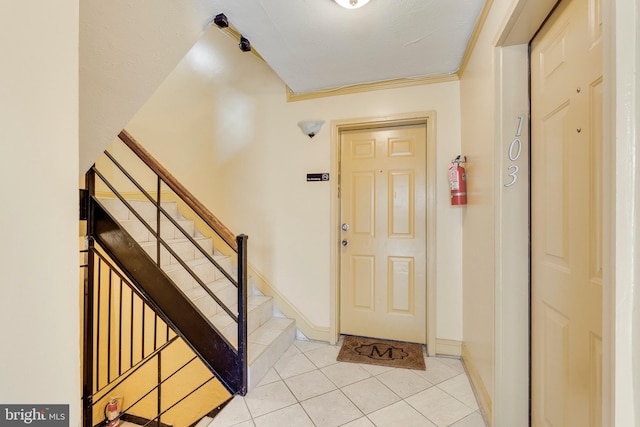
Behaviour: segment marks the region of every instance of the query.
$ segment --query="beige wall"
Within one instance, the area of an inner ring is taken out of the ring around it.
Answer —
[[[0,403],[70,404],[70,425],[80,425],[80,371],[78,265],[78,27],[79,0],[51,2],[26,0],[0,3],[0,50],[3,56],[0,71],[0,178],[3,200],[0,216],[1,251],[0,264],[0,322],[2,326],[2,350],[0,358]]]
[[[447,170],[450,160],[460,152],[459,84],[452,82],[286,103],[284,85],[268,66],[251,54],[242,54],[233,41],[213,27],[194,48],[126,128],[200,198],[234,233],[248,233],[251,262],[307,319],[313,327],[326,332],[330,323],[330,183],[307,183],[305,174],[331,171],[331,121],[365,117],[384,117],[396,114],[432,110],[436,112],[437,163],[437,223],[438,229],[437,338],[456,340],[462,339],[460,258],[462,209],[450,207],[448,201]],[[311,140],[301,133],[295,123],[307,119],[321,119],[327,122],[320,133]]]
[[[468,63],[461,76],[462,151],[469,156],[469,203],[463,221],[463,357],[472,375],[472,381],[479,395],[483,409],[494,426],[525,425],[528,421],[528,312],[529,308],[528,293],[528,209],[528,62],[527,44],[554,2],[547,1],[494,0]],[[508,158],[507,151],[517,129],[519,114],[525,121],[522,131],[523,155],[514,162]],[[513,163],[520,168],[517,184],[505,187],[511,180],[508,169]]]
[[[80,137],[82,143],[80,150],[80,170],[83,174],[154,91],[201,35],[203,30],[219,11],[220,6],[199,0],[112,0],[108,1],[81,1],[80,16]]]
[[[494,32],[499,23],[500,13],[496,0],[460,82],[462,150],[468,158],[467,168],[468,180],[468,202],[463,219],[463,321],[464,355],[477,371],[482,383],[476,385],[484,388],[490,399],[493,395],[494,355],[495,244],[494,173],[494,134],[494,54],[492,46]]]
[[[504,234],[513,225],[504,222],[508,198],[502,186],[503,168],[500,157],[507,124],[504,108],[515,101],[503,91],[513,76],[504,76],[510,71],[504,64],[518,60],[518,47],[504,49],[498,46],[527,43],[554,2],[533,0],[495,0],[470,61],[461,78],[462,142],[463,151],[480,155],[481,182],[470,180],[470,206],[464,221],[464,270],[463,275],[465,360],[475,368],[475,386],[487,391],[493,426],[516,426],[513,408],[522,413],[526,406],[506,394],[515,385],[506,378],[504,362],[510,351],[519,351],[515,340],[500,340],[510,324],[504,320],[511,307],[505,289],[514,284],[504,279],[517,277],[505,267],[507,258]],[[603,426],[638,425],[638,376],[634,373],[639,361],[638,343],[631,338],[637,335],[637,299],[629,296],[635,294],[638,245],[637,221],[638,191],[638,164],[634,154],[637,149],[638,89],[636,70],[638,65],[638,3],[631,0],[602,2],[604,45],[605,117],[604,121],[605,149],[603,154],[604,172],[604,266],[606,287],[603,297],[604,348],[603,357]],[[475,254],[487,247],[487,238],[495,249],[479,257]],[[480,280],[476,279],[483,266],[489,266]],[[491,108],[480,108],[478,98]],[[511,294],[511,302],[518,302],[522,299]],[[511,97],[526,96],[521,92],[514,92]],[[516,404],[509,408],[510,399]]]

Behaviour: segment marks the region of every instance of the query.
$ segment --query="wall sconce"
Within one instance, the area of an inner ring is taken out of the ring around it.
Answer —
[[[301,121],[297,123],[298,126],[304,134],[312,138],[320,131],[324,122],[323,120],[307,120],[305,121]]]
[[[359,8],[365,5],[370,1],[368,0],[335,0],[339,5],[345,8],[350,9],[354,9]]]

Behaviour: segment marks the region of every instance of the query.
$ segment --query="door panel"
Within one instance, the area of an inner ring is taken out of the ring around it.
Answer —
[[[347,131],[341,133],[341,222],[349,225],[348,230],[342,232],[342,239],[349,244],[342,247],[340,297],[341,333],[425,343],[426,337],[426,125],[416,125],[369,130]]]
[[[602,86],[600,4],[597,0],[564,0],[532,43],[531,63],[532,125],[531,227],[532,261],[532,426],[565,427],[601,426],[602,390],[602,285],[601,280],[602,258]]]

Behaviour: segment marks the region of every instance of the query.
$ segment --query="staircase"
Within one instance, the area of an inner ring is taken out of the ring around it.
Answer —
[[[256,385],[292,343],[295,338],[295,322],[287,318],[274,316],[274,308],[272,298],[261,294],[253,284],[249,281],[248,292],[247,322],[248,346],[248,384],[249,390]],[[171,248],[215,295],[218,299],[234,313],[238,313],[237,300],[237,289],[184,235],[171,221],[163,218],[160,222],[160,235]],[[169,251],[160,246],[160,267],[169,278],[234,348],[238,346],[237,325],[229,315],[187,271]],[[137,217],[120,200],[113,198],[101,198],[100,202],[152,259],[157,259],[158,246],[155,238]],[[219,265],[235,279],[237,274],[232,258],[223,254],[213,246],[212,239],[203,235],[195,226],[194,222],[185,218],[178,210],[178,203],[174,201],[163,201],[162,207],[196,242]],[[147,223],[152,224],[157,221],[157,209],[151,202],[138,200],[127,201]]]

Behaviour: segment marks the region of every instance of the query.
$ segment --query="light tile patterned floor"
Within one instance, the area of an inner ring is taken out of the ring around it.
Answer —
[[[340,347],[316,341],[296,341],[269,372],[259,385],[244,397],[235,397],[208,426],[213,427],[395,427],[486,427],[467,377],[460,361],[452,358],[430,357],[426,358],[427,371],[410,370],[360,364],[337,362],[336,357]]]

